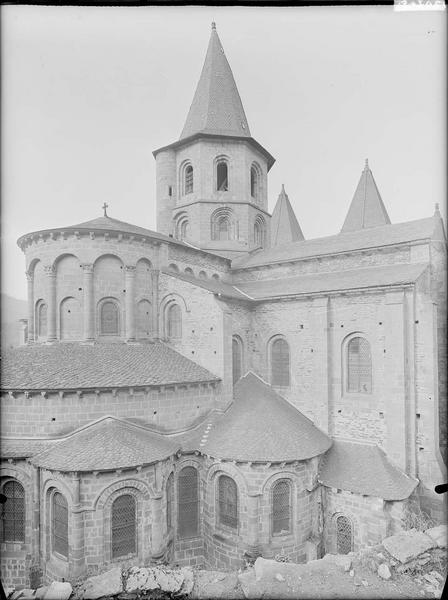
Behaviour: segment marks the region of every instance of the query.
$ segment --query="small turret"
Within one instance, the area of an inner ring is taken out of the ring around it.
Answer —
[[[390,220],[369,166],[368,159],[366,159],[364,168],[342,228],[341,233],[390,224]]]
[[[279,196],[271,218],[271,246],[276,246],[298,241],[303,241],[304,237],[293,209],[290,203],[289,198],[285,191],[284,185],[282,185],[282,189]]]

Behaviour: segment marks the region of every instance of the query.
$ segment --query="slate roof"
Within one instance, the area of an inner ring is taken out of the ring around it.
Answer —
[[[430,217],[428,218],[396,224],[392,224],[349,232],[341,233],[331,236],[301,241],[254,252],[232,261],[232,269],[238,269],[296,260],[326,255],[398,244],[420,240],[434,239],[436,235],[438,240],[443,233],[441,217]]]
[[[298,294],[306,294],[365,288],[397,284],[405,284],[415,282],[428,265],[418,263],[416,264],[401,264],[382,267],[372,267],[360,269],[302,275],[278,279],[251,281],[235,284],[238,289],[254,300],[259,300]]]
[[[0,454],[3,459],[12,458],[28,458],[46,449],[56,442],[52,440],[34,439],[22,439],[16,438],[12,439],[2,438],[0,444]]]
[[[61,343],[53,345],[25,346],[6,351],[3,356],[1,389],[10,390],[35,390],[86,389],[167,385],[168,384],[219,381],[218,377],[161,342],[130,345],[123,343],[100,343],[93,345],[84,345],[77,343]]]
[[[320,466],[318,479],[325,486],[344,490],[359,494],[378,497],[387,500],[402,500],[408,497],[418,484],[417,480],[408,476],[390,462],[385,453],[378,446],[334,440],[333,445],[323,459]]]
[[[162,272],[173,277],[192,284],[207,290],[215,294],[218,294],[228,298],[243,300],[248,300],[247,296],[237,290],[233,285],[219,280],[211,279],[201,279],[185,273],[179,273],[171,271],[167,269],[162,269]]]
[[[234,387],[234,401],[224,415],[218,419],[209,429],[208,434],[203,436],[199,444],[199,451],[217,458],[243,461],[262,462],[305,460],[323,453],[331,446],[331,440],[306,417],[251,371],[240,379]]]
[[[156,433],[146,428],[115,417],[107,416],[100,420],[85,427],[75,432],[34,457],[31,462],[38,466],[63,471],[79,471],[112,470],[148,464],[162,460],[176,453],[179,447],[165,436]]]
[[[297,219],[283,185],[272,215],[271,222],[271,245],[274,246],[305,240]]]
[[[203,133],[223,135],[232,135],[242,137],[250,137],[250,130],[244,110],[230,66],[227,60],[214,24],[212,24],[212,30],[205,60],[199,81],[180,139],[186,138],[200,132]]]
[[[384,225],[390,224],[390,220],[382,200],[372,173],[366,160],[365,168],[362,173],[348,212],[341,231],[345,232]]]

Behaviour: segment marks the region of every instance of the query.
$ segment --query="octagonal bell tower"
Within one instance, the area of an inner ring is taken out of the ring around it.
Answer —
[[[267,175],[275,160],[251,135],[248,123],[234,78],[216,30],[216,25],[212,23],[211,37],[199,82],[183,129],[179,140],[155,151],[157,179],[157,227],[159,232],[173,236],[203,248],[232,256],[259,247],[268,247],[270,242],[270,215],[267,209]]]

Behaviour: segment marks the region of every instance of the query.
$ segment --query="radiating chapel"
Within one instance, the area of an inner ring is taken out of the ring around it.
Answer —
[[[445,481],[446,412],[445,235],[440,212],[415,221],[392,224],[367,161],[362,171],[341,230],[328,237],[306,240],[284,187],[271,214],[268,208],[268,174],[276,159],[253,136],[229,65],[214,24],[203,69],[180,139],[154,151],[156,166],[157,232],[118,220],[106,213],[83,223],[27,233],[17,241],[25,256],[28,287],[27,343],[4,354],[2,369],[2,454],[0,490],[6,497],[1,520],[1,564],[3,583],[26,586],[52,579],[71,580],[113,564],[147,564],[153,561],[236,570],[258,556],[304,562],[331,552],[345,553],[376,543],[400,529],[411,504],[442,520],[445,507],[433,487]]]

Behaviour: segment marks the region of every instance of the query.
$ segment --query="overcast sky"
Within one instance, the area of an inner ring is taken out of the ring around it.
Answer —
[[[394,12],[392,7],[243,8],[239,7],[158,7],[128,8],[3,6],[2,11],[2,286],[5,293],[26,299],[25,263],[15,239],[29,231],[74,224],[100,216],[103,202],[109,203],[109,216],[155,230],[155,165],[152,150],[178,140],[202,69],[213,19],[236,80],[252,134],[276,159],[269,178],[269,205],[272,210],[283,182],[307,240],[339,232],[367,157],[392,223],[432,216],[437,201],[445,214],[446,147],[445,14],[441,12]]]

